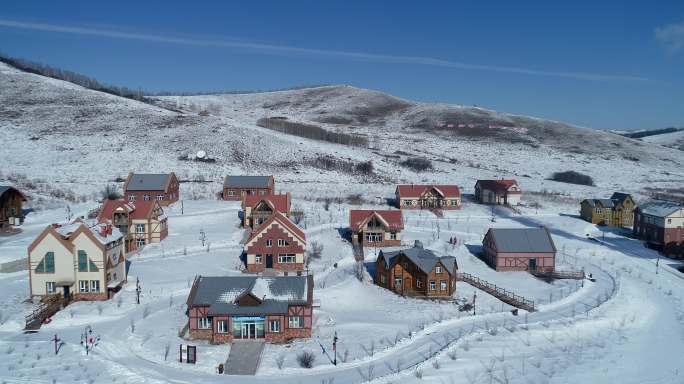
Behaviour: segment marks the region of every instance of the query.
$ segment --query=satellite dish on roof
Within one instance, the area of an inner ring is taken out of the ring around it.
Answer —
[[[202,150],[201,150],[197,152],[196,157],[197,158],[202,159],[206,157],[206,152]]]

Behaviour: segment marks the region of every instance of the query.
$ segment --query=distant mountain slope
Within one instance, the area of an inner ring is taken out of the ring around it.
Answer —
[[[674,187],[683,177],[684,153],[610,133],[572,126],[563,123],[464,106],[412,102],[379,92],[345,86],[331,86],[263,93],[219,95],[153,97],[149,101],[154,105],[91,90],[66,82],[25,72],[0,64],[0,139],[7,144],[0,153],[3,174],[21,173],[69,188],[80,194],[91,194],[131,170],[160,172],[175,170],[183,180],[211,181],[197,186],[193,193],[207,197],[220,189],[220,180],[227,173],[274,173],[281,182],[311,185],[310,196],[359,192],[359,182],[385,195],[396,182],[454,182],[470,190],[476,179],[491,177],[519,177],[528,190],[552,189],[580,196],[590,193],[599,195],[615,189],[638,191],[646,185],[654,187]],[[332,132],[341,132],[366,138],[367,147],[350,146],[295,136],[257,126],[257,120],[269,117],[279,117],[295,124],[304,123]],[[598,189],[562,184],[545,180],[553,171],[578,171],[593,176]],[[400,165],[408,157],[424,157],[431,161],[434,170],[417,172]],[[191,155],[204,150],[214,163],[193,162]],[[354,166],[363,162],[372,162],[374,171],[369,175],[368,168]]]

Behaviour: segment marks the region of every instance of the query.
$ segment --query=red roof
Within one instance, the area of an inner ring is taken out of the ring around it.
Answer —
[[[400,230],[404,228],[402,212],[398,210],[350,210],[350,228],[354,231],[358,231],[369,218],[375,214],[376,214],[389,225],[390,229],[396,229]]]
[[[120,208],[129,213],[130,219],[148,219],[152,217],[153,210],[158,204],[155,200],[128,202],[122,199],[120,200],[106,200],[103,205],[98,216],[98,221],[108,220],[112,219],[115,211]]]
[[[262,232],[266,230],[274,220],[280,226],[284,229],[289,232],[295,237],[299,238],[302,242],[306,242],[306,237],[304,231],[288,218],[279,212],[275,212],[269,219],[260,226],[259,226],[257,230],[252,232],[249,237],[246,243],[248,243]]]
[[[278,195],[248,195],[244,197],[243,202],[243,208],[248,206],[254,208],[261,202],[264,201],[272,207],[273,209],[282,213],[289,213],[290,209],[290,203],[291,199],[289,194],[280,194]]]
[[[480,184],[481,188],[494,191],[503,192],[507,191],[510,187],[514,185],[518,185],[517,181],[513,179],[500,179],[498,180],[478,180],[476,184]]]
[[[397,191],[400,198],[418,198],[424,194],[428,190],[433,188],[438,190],[445,198],[461,197],[460,190],[457,185],[433,185],[429,184],[425,185],[412,185],[397,185]]]

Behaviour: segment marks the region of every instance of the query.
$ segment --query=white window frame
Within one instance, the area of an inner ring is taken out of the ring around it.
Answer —
[[[211,329],[212,325],[212,323],[211,318],[207,317],[200,317],[202,318],[197,318],[197,328],[200,329],[206,330],[207,329]]]
[[[143,247],[147,244],[146,243],[145,239],[136,239],[136,247],[138,248]]]
[[[277,243],[279,247],[289,246],[289,243],[284,239],[278,239],[278,243]]]
[[[397,238],[397,233],[395,232],[390,232],[390,239],[392,240],[396,240]]]
[[[418,279],[417,278],[416,283],[417,288],[422,288],[422,280]]]
[[[163,201],[164,199],[164,195],[162,194],[157,195],[156,197],[158,201]]]
[[[145,224],[141,224],[137,223],[139,224],[135,224],[135,233],[139,234],[144,233],[145,233],[145,229],[146,225]]]
[[[435,291],[436,289],[436,281],[432,280],[430,280],[429,283],[429,290],[431,291]]]
[[[278,254],[278,263],[281,264],[292,264],[296,263],[296,255],[294,254],[287,253],[283,254]]]
[[[440,290],[442,291],[446,291],[448,287],[446,280],[440,280]]]
[[[133,202],[136,201],[136,195],[129,195],[128,198],[129,202]]]
[[[289,316],[288,319],[288,328],[295,329],[299,329],[304,328],[304,317],[302,316]]]
[[[46,282],[46,293],[49,294],[54,294],[56,291],[56,283],[54,282],[53,282],[50,281]]]
[[[274,333],[280,333],[280,320],[269,320],[269,332]]]
[[[90,283],[90,292],[94,292],[99,293],[100,291],[100,281],[98,280],[91,280]]]
[[[400,277],[395,277],[394,280],[394,287],[401,287],[402,285],[402,278]]]
[[[266,242],[266,246],[268,247],[272,247],[273,241],[272,243],[272,239],[267,239]]]
[[[442,273],[442,267],[440,266],[436,266],[435,269],[435,273],[438,274]]]
[[[88,280],[79,280],[79,293],[88,293],[89,291],[89,284]]]
[[[256,254],[255,257],[255,263],[260,263],[262,262],[262,258],[261,254]]]
[[[228,320],[218,320],[217,323],[217,333],[228,333]]]

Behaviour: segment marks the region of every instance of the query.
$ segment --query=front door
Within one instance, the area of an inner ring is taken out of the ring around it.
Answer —
[[[266,257],[266,268],[273,268],[273,255],[271,254],[267,254]]]
[[[64,299],[68,300],[70,297],[70,287],[68,286],[64,286],[63,289],[63,295]]]
[[[529,259],[529,270],[534,271],[537,269],[537,260],[533,258],[534,259]]]
[[[241,337],[244,339],[253,339],[257,338],[256,325],[256,324],[252,322],[250,323],[242,323],[242,332]]]

